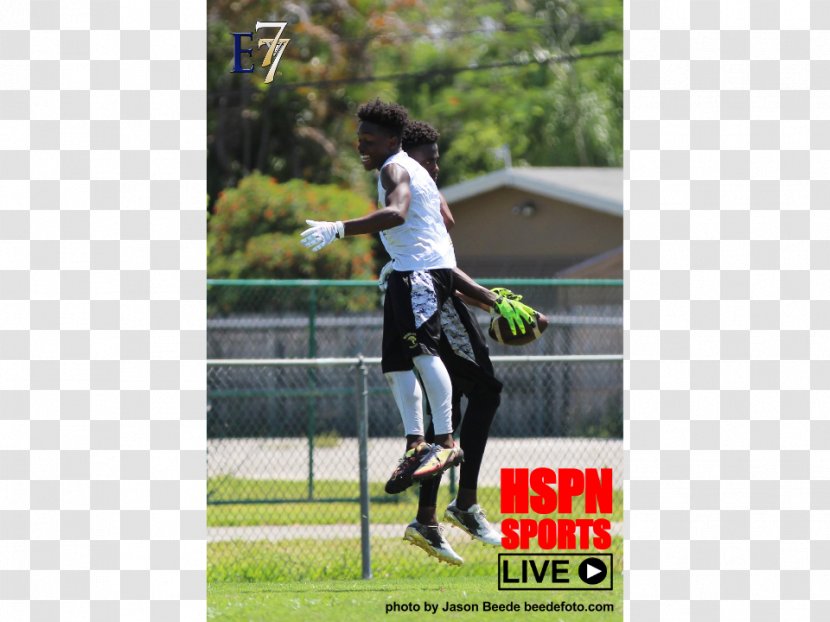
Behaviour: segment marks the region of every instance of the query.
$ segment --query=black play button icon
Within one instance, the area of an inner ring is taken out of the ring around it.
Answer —
[[[608,572],[606,564],[600,559],[593,557],[589,557],[582,562],[578,568],[578,575],[583,582],[589,585],[595,585],[600,583],[605,580]]]

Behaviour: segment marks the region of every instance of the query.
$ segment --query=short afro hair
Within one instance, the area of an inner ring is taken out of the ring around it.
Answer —
[[[402,106],[396,103],[386,103],[377,98],[374,102],[369,102],[362,105],[358,110],[357,115],[361,121],[372,123],[388,131],[391,136],[401,137],[408,120],[408,114],[406,109]]]
[[[415,147],[437,143],[440,135],[437,130],[426,122],[412,120],[408,122],[404,130],[402,138],[402,147],[405,151]]]

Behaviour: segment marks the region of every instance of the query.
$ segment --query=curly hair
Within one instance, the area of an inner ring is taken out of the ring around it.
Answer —
[[[360,120],[374,124],[387,130],[393,136],[401,137],[408,120],[408,114],[407,109],[396,103],[386,103],[377,98],[375,101],[363,104],[358,110],[357,115]]]
[[[402,148],[407,152],[410,148],[437,143],[440,135],[437,130],[426,122],[418,121],[409,121],[404,129],[402,137]]]

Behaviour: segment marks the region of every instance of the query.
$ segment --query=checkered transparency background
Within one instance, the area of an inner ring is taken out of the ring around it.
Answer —
[[[146,2],[29,0],[0,2],[0,387],[0,620],[196,620],[205,618],[204,240],[205,220],[205,2],[153,0]]]
[[[0,471],[0,620],[204,620],[204,70],[205,2],[144,2],[32,0],[0,4]],[[627,0],[627,328],[627,437],[630,481],[627,492],[627,618],[636,622],[662,619],[829,619],[830,432],[828,420],[830,278],[830,2],[750,0],[672,2]]]
[[[628,203],[626,257],[627,319],[626,436],[630,480],[626,494],[627,619],[639,622],[655,620],[829,620],[830,609],[830,404],[830,113],[830,2],[819,0],[748,0],[673,2],[630,0],[627,5],[627,160],[625,194]]]

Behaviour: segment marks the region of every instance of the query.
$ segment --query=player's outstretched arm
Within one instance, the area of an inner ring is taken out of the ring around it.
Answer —
[[[344,222],[345,235],[355,235],[378,232],[404,224],[409,208],[411,200],[410,185],[410,176],[404,168],[396,164],[391,164],[382,169],[380,179],[386,194],[386,206],[366,216]]]
[[[305,247],[317,252],[332,242],[336,239],[344,237],[344,225],[342,221],[330,222],[325,221],[305,220],[310,227],[301,233],[301,242]]]
[[[310,228],[301,233],[301,243],[315,252],[320,250],[337,239],[341,239],[346,236],[374,233],[399,226],[405,222],[411,199],[409,184],[410,179],[406,170],[392,163],[381,171],[381,182],[386,192],[386,207],[360,218],[334,222],[306,220]]]

